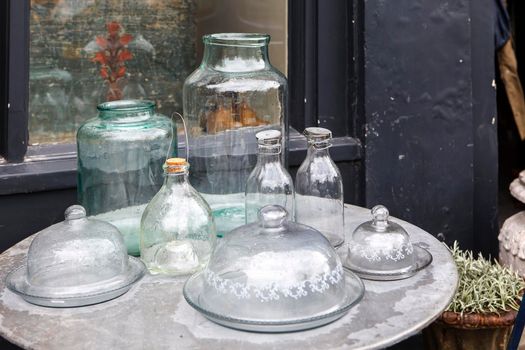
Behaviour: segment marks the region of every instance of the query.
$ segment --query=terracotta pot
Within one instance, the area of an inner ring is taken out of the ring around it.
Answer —
[[[423,331],[427,350],[493,350],[498,349],[505,350],[511,334],[513,324],[517,314],[517,311],[510,311],[500,315],[494,314],[460,314],[446,311],[433,323]]]

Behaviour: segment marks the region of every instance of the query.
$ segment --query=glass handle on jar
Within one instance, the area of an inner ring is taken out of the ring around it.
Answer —
[[[177,112],[173,112],[170,117],[174,123],[173,119],[174,115],[178,116],[182,122],[184,130],[185,142],[186,157],[186,161],[189,161],[189,151],[188,134],[187,127],[185,121],[185,120],[181,114]],[[172,154],[171,146],[168,150],[167,158],[170,158],[173,153]],[[174,135],[173,134],[171,143],[173,146],[173,138],[176,136]]]

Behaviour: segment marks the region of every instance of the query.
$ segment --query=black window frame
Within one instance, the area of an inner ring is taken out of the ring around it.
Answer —
[[[309,126],[324,126],[334,131],[334,138],[331,153],[336,162],[359,162],[363,156],[362,138],[364,121],[361,96],[362,88],[362,44],[361,1],[334,0],[330,2],[294,0],[288,0],[288,29],[289,123],[291,127],[289,154],[289,165],[296,168],[305,157],[306,145],[304,137],[298,132]],[[2,4],[0,22],[5,24],[0,30],[0,34],[5,40],[0,52],[1,81],[0,96],[3,108],[0,115],[0,155],[4,157],[0,162],[0,195],[72,188],[76,187],[76,146],[72,144],[28,146],[29,47],[30,37],[29,28],[30,0],[4,0]],[[361,185],[365,182],[361,171],[356,183]],[[361,202],[362,194],[354,197],[354,202]],[[328,84],[332,84],[330,89],[320,89]]]
[[[22,162],[27,151],[28,131],[28,117],[27,113],[29,85],[29,1],[15,1],[9,0],[2,3],[2,11],[3,21],[2,34],[4,45],[2,49],[2,62],[4,66],[2,79],[4,83],[2,92],[3,112],[1,116],[2,129],[0,147],[0,154],[10,162]]]

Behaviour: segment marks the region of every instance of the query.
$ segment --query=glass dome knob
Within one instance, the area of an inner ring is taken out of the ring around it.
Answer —
[[[65,212],[65,217],[66,221],[74,220],[84,218],[86,217],[86,211],[84,207],[80,205],[73,205],[69,207],[68,207]]]
[[[269,228],[276,228],[281,226],[288,217],[288,213],[284,207],[277,205],[269,205],[260,209],[258,215],[259,220],[262,227]]]
[[[373,224],[376,228],[384,230],[388,225],[389,212],[387,208],[385,206],[381,205],[377,205],[372,208],[371,213],[373,217]]]

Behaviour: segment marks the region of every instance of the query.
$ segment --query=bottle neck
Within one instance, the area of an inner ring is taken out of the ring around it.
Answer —
[[[321,157],[330,156],[329,151],[330,146],[331,148],[331,143],[328,141],[322,141],[324,142],[320,142],[312,143],[314,142],[309,142],[308,146],[307,153],[309,157]]]
[[[201,66],[224,72],[248,72],[266,69],[270,66],[268,52],[268,43],[265,37],[259,41],[255,42],[251,39],[245,39],[242,37],[229,37],[219,38],[210,36],[205,37],[203,59]]]
[[[258,165],[262,165],[272,163],[279,163],[280,165],[281,150],[281,146],[279,145],[268,146],[264,145],[259,145],[258,148],[258,159],[257,161]]]
[[[183,171],[181,172],[173,173],[165,172],[165,176],[164,185],[168,187],[176,186],[180,185],[184,185],[188,183],[188,171]]]
[[[150,101],[128,100],[121,100],[119,101],[108,102],[101,104],[97,107],[99,112],[99,117],[103,120],[120,123],[132,123],[144,121],[152,117],[154,113],[155,104]]]

